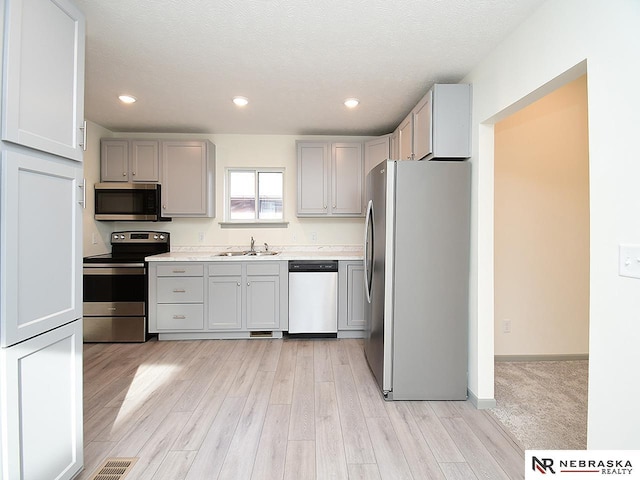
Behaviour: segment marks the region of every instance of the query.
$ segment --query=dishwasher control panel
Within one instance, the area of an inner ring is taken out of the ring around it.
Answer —
[[[289,272],[338,272],[338,260],[291,260],[289,263]]]

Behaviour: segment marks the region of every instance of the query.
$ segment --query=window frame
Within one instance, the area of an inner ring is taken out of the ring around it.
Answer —
[[[224,212],[224,224],[237,225],[247,224],[252,225],[261,224],[270,225],[285,224],[285,205],[286,177],[284,167],[225,167],[225,177],[224,200],[225,211]],[[254,219],[231,219],[230,177],[232,172],[251,172],[255,174],[255,194]],[[282,218],[278,219],[258,219],[259,211],[259,173],[282,173]]]

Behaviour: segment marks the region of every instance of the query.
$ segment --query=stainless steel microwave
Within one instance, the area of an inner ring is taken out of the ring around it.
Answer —
[[[162,217],[161,196],[161,185],[152,183],[125,183],[113,182],[111,183],[97,183],[94,188],[95,194],[95,212],[94,219],[99,220],[122,221],[166,221],[171,219]]]

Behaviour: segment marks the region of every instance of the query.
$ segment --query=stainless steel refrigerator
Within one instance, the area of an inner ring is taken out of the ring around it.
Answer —
[[[366,313],[365,355],[386,400],[462,400],[467,399],[468,300],[470,231],[470,163],[460,161],[401,161],[387,160],[374,167],[367,177],[368,202],[364,246]]]

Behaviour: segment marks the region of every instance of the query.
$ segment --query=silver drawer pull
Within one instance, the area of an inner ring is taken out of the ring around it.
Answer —
[[[184,293],[186,292],[185,289],[173,289],[173,292],[176,293]]]
[[[171,272],[176,273],[184,273],[187,271],[185,270],[174,270]]]
[[[173,319],[186,319],[186,316],[184,315],[173,315]]]

